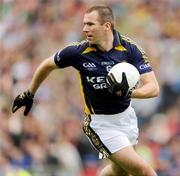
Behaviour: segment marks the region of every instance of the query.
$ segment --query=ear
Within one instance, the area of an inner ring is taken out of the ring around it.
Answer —
[[[107,23],[104,23],[105,30],[111,30],[111,23],[109,22],[105,22]]]

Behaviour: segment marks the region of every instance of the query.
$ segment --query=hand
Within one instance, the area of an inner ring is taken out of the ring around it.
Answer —
[[[27,116],[31,108],[33,103],[33,99],[34,95],[28,90],[29,91],[26,91],[18,95],[15,99],[13,103],[12,110],[13,113],[17,111],[17,110],[23,106],[25,106],[24,115]]]
[[[118,83],[115,78],[113,74],[111,73],[112,74],[108,75],[106,79],[109,86],[108,85],[108,90],[112,93],[117,95],[121,97],[126,99],[130,98],[131,94],[132,94],[132,90],[129,89],[129,87],[127,79],[125,74],[123,71],[122,75],[122,79],[121,83]]]

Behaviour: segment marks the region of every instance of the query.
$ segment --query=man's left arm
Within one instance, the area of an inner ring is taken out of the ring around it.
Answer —
[[[159,91],[160,91],[158,83],[155,75],[153,71],[152,71],[150,72],[149,72],[141,74],[140,80],[141,86],[138,88],[132,91],[131,98],[137,98],[142,99],[155,97],[159,95]]]

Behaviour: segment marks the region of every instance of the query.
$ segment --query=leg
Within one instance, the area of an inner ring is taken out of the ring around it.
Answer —
[[[117,165],[112,162],[110,163],[112,164],[109,164],[103,168],[101,172],[99,172],[101,173],[97,175],[99,176],[130,176],[125,170],[119,167],[117,166],[119,165]]]
[[[120,168],[122,168],[126,171],[134,176],[157,176],[157,175],[150,165],[149,165],[137,154],[132,146],[128,146],[118,151],[110,156],[109,159]],[[114,173],[115,173],[119,172],[117,171],[114,169],[113,168]],[[115,175],[118,176],[119,174],[119,173]]]

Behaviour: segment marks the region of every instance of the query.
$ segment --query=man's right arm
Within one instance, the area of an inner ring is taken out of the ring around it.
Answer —
[[[49,74],[52,71],[59,67],[55,64],[54,60],[54,56],[53,56],[49,58],[48,58],[42,62],[36,70],[34,74],[30,84],[28,88],[29,89],[24,92],[20,93],[15,99],[13,103],[12,110],[13,113],[17,111],[20,108],[24,106],[25,106],[24,115],[27,116],[31,108],[33,103],[33,99],[34,95],[41,84],[46,78]]]
[[[54,70],[55,69],[60,68],[55,64],[54,60],[54,56],[53,56],[49,58],[48,58],[41,63],[38,67],[35,72],[28,88],[29,92],[33,94],[34,95],[42,82],[46,79],[50,72]]]

